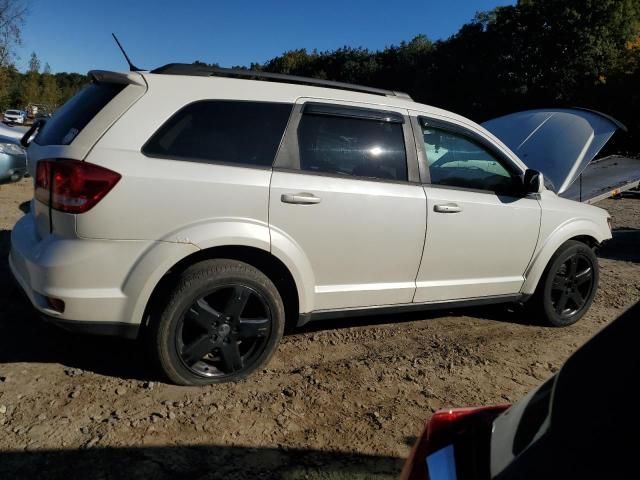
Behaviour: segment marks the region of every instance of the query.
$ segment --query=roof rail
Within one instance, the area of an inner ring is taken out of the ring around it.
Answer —
[[[291,75],[251,70],[216,67],[198,64],[171,63],[154,69],[149,73],[158,74],[173,75],[206,76],[237,77],[245,79],[251,79],[273,81],[287,83],[291,83],[347,90],[378,95],[399,97],[411,100],[411,97],[406,93],[347,83],[321,79]]]

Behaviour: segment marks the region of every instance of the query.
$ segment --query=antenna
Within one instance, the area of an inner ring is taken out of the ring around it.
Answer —
[[[129,70],[134,72],[139,71],[143,71],[143,69],[141,69],[135,66],[131,61],[129,57],[118,39],[114,33],[112,33],[112,35],[119,48],[123,54],[129,66]]]

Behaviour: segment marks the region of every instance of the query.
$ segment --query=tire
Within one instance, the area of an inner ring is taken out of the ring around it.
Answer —
[[[149,340],[161,370],[171,382],[181,385],[201,385],[239,381],[265,365],[275,352],[282,337],[285,324],[284,306],[279,292],[267,276],[252,266],[236,260],[217,259],[199,262],[180,274],[166,304],[156,321],[152,321]]]
[[[596,255],[590,247],[581,242],[570,240],[563,244],[551,258],[541,278],[531,302],[535,312],[540,315],[546,324],[557,327],[563,327],[571,325],[581,319],[591,306],[597,290],[599,279],[599,269]]]

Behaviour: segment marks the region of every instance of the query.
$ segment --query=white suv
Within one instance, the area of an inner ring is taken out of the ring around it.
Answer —
[[[516,154],[488,130],[461,116],[414,102],[406,95],[372,88],[286,76],[173,64],[148,72],[90,72],[92,82],[45,123],[39,122],[24,137],[36,185],[31,211],[18,222],[12,232],[10,262],[12,272],[36,308],[50,320],[67,328],[134,337],[144,330],[168,379],[180,384],[203,384],[240,379],[264,365],[275,351],[285,328],[312,320],[395,311],[531,300],[551,325],[572,325],[590,307],[598,282],[598,264],[592,249],[611,236],[606,211],[563,198],[545,187],[541,174],[529,169]],[[538,156],[544,164],[557,151],[566,157],[581,153],[546,173],[561,194],[578,177],[585,154],[591,158],[619,125],[596,112],[560,110],[530,112],[515,119],[506,117],[514,147],[531,167],[536,158],[534,146],[568,134],[554,128],[541,140],[536,122],[552,125],[551,116],[572,127],[571,138]],[[488,126],[499,131],[505,119]]]

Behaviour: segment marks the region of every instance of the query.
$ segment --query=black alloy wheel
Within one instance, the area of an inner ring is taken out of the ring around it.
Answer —
[[[248,365],[252,365],[259,356],[264,352],[271,329],[271,314],[268,304],[262,295],[249,286],[237,283],[219,287],[198,298],[183,315],[177,327],[176,348],[184,365],[195,374],[207,377],[222,377],[242,371]]]
[[[553,326],[562,327],[570,325],[578,321],[589,309],[594,299],[599,279],[599,271],[597,258],[592,248],[584,243],[574,240],[570,240],[563,244],[551,258],[539,282],[537,290],[532,300],[532,304],[543,316],[546,322]]]
[[[594,284],[593,266],[590,259],[582,253],[576,253],[565,261],[557,271],[552,283],[551,292],[551,299],[555,312],[562,318],[570,318],[580,311],[585,305],[590,297]]]
[[[251,265],[237,260],[225,259],[203,260],[191,266],[177,276],[173,290],[162,309],[151,321],[149,339],[160,368],[169,380],[179,385],[202,385],[241,380],[265,365],[276,351],[284,330],[285,322],[284,305],[278,289],[264,273]]]

